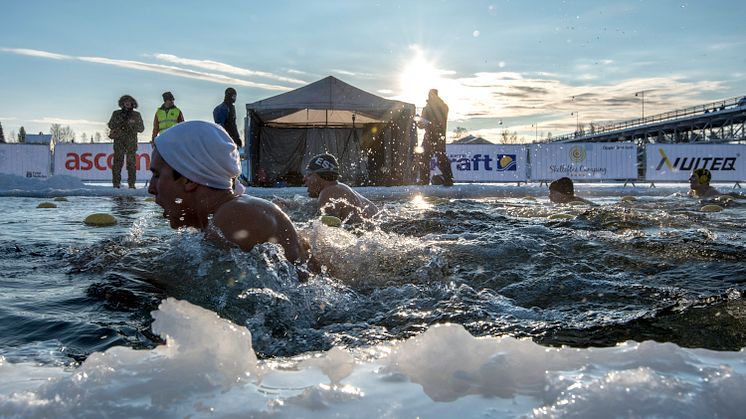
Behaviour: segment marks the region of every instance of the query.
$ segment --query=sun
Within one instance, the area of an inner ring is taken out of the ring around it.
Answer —
[[[401,91],[400,100],[411,103],[424,105],[429,90],[433,88],[437,88],[444,83],[439,71],[434,64],[426,60],[422,51],[413,47],[415,55],[404,67],[399,78]]]

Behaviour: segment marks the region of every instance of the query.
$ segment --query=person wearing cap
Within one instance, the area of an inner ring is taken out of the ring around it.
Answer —
[[[245,188],[236,180],[241,172],[238,152],[234,142],[219,125],[204,121],[189,121],[170,128],[155,138],[150,167],[152,174],[148,190],[155,198],[155,202],[163,208],[165,217],[172,228],[191,227],[202,230],[210,237],[222,237],[245,251],[250,251],[256,244],[269,242],[281,245],[288,260],[295,263],[303,263],[311,257],[308,248],[302,242],[293,224],[286,214],[275,205],[266,200],[241,194]]]
[[[235,104],[237,97],[237,93],[235,89],[229,86],[225,91],[223,102],[214,108],[213,113],[214,122],[223,127],[239,148],[243,146],[236,123],[236,113]]]
[[[135,189],[136,177],[136,154],[138,146],[137,134],[144,131],[144,125],[140,113],[135,110],[138,105],[136,100],[130,95],[122,95],[118,102],[120,109],[113,112],[108,124],[109,132],[109,136],[113,141],[112,182],[114,188],[120,188],[122,167],[126,156],[126,166],[128,177],[128,182],[129,188]]]
[[[710,186],[710,182],[712,178],[711,172],[708,169],[700,168],[693,171],[689,177],[690,187],[688,192],[688,196],[698,198],[708,198],[720,195],[720,194],[717,190]]]
[[[446,132],[447,120],[449,109],[446,103],[439,97],[437,89],[430,89],[428,96],[427,104],[423,110],[421,117],[418,123],[418,127],[425,130],[422,146],[424,150],[420,164],[419,183],[426,185],[430,183],[430,161],[435,156],[437,165],[442,174],[444,186],[453,186],[453,176],[451,166],[451,162],[446,153]]]
[[[309,196],[319,200],[319,205],[322,215],[329,215],[337,217],[344,223],[352,224],[359,223],[374,216],[378,211],[376,205],[344,183],[338,181],[339,177],[339,165],[334,155],[323,153],[311,158],[306,168],[306,173],[303,179],[308,191]]]
[[[152,139],[155,139],[158,134],[175,125],[184,121],[183,112],[174,104],[175,100],[173,94],[169,91],[162,93],[162,97],[164,102],[156,111],[153,124],[153,128]]]
[[[563,204],[574,202],[582,202],[588,204],[592,204],[592,202],[577,196],[574,193],[574,185],[572,180],[568,177],[563,177],[550,183],[549,188],[549,198],[552,203]]]

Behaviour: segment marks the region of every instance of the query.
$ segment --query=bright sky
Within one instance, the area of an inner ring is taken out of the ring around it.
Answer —
[[[24,126],[28,133],[49,132],[50,123],[69,125],[79,135],[102,131],[121,94],[132,94],[138,101],[147,127],[140,140],[148,140],[155,108],[161,104],[161,93],[169,89],[187,118],[211,120],[213,107],[221,101],[227,85],[237,88],[239,118],[246,116],[244,104],[264,99],[331,75],[370,92],[424,106],[428,89],[437,87],[450,108],[448,131],[461,127],[495,142],[506,127],[529,140],[574,131],[576,120],[581,124],[640,117],[642,103],[634,93],[645,90],[645,115],[746,94],[746,1],[631,0],[627,1],[445,1],[283,1],[261,2],[43,1],[3,1],[0,31],[0,119],[6,135]]]

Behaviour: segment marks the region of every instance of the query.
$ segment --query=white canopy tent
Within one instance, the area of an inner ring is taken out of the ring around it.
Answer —
[[[296,181],[312,156],[319,153],[327,152],[335,155],[340,163],[342,180],[352,184],[405,184],[410,182],[412,155],[417,139],[414,123],[415,105],[407,103],[385,99],[359,89],[331,76],[295,90],[247,105],[246,142],[250,160],[250,179],[255,182],[258,171],[266,174],[270,181],[291,179]]]

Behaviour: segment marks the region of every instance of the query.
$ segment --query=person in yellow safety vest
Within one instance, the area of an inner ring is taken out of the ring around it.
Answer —
[[[158,134],[175,125],[184,121],[184,117],[182,112],[174,103],[175,99],[172,93],[169,91],[162,94],[164,102],[156,111],[153,126],[152,139],[155,139]]]

